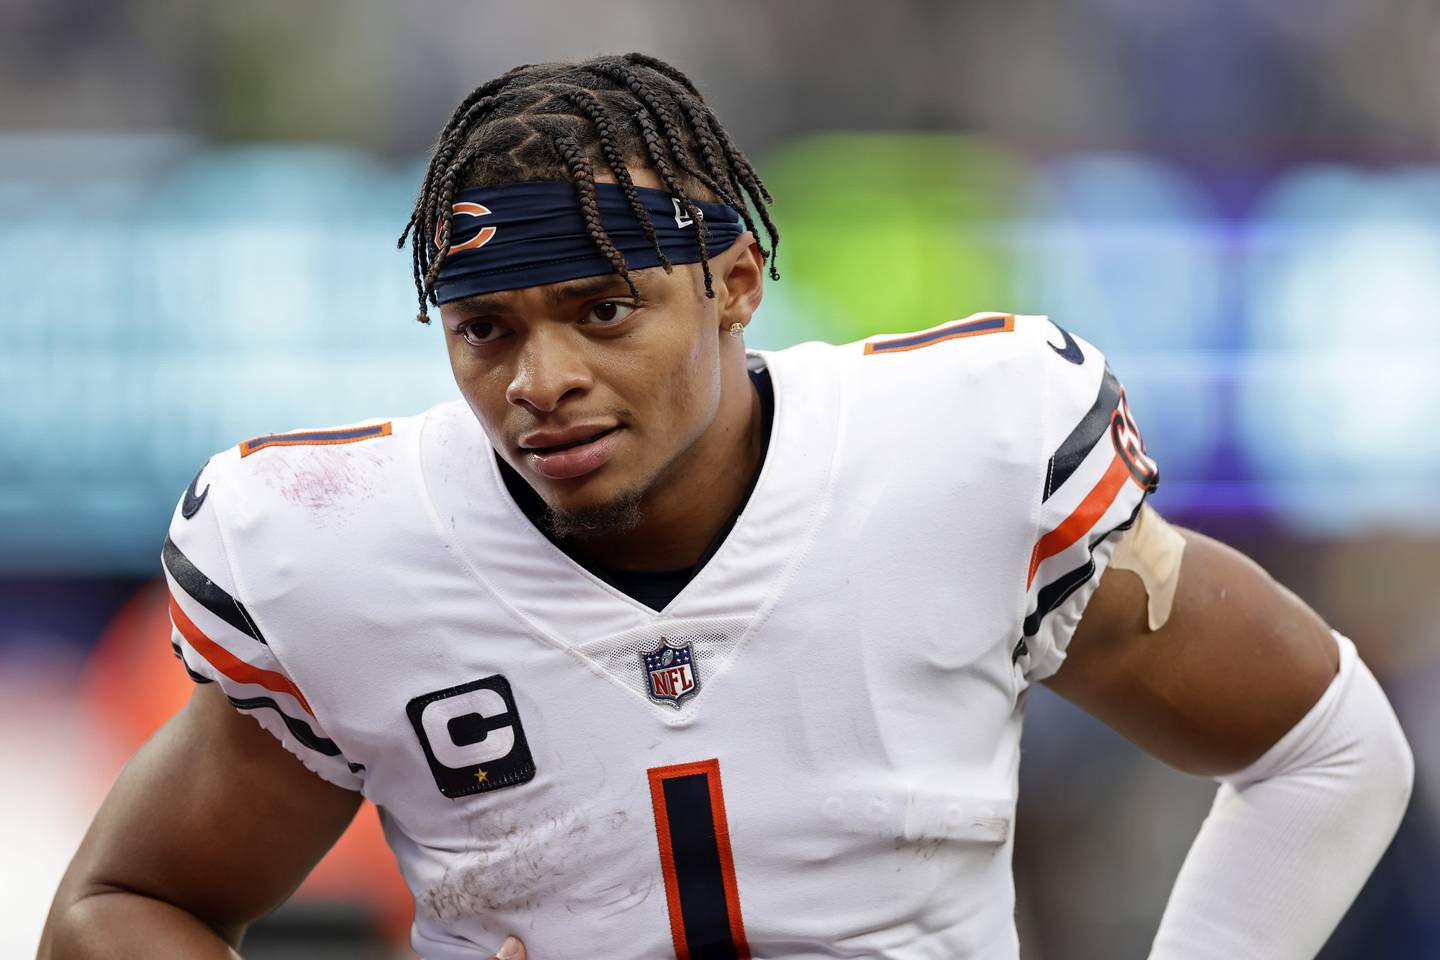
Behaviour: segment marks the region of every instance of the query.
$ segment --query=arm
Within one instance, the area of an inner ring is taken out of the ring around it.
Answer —
[[[232,708],[215,683],[198,687],[188,704],[136,753],[112,788],[59,887],[40,945],[39,960],[158,958],[232,958],[247,925],[283,902],[342,833],[359,806],[360,794],[329,784],[307,769],[255,721]]]
[[[1149,630],[1146,591],[1134,573],[1113,569],[1103,577],[1074,635],[1064,667],[1047,682],[1051,687],[1155,756],[1187,772],[1217,777],[1225,784],[1182,870],[1155,943],[1154,958],[1312,956],[1332,932],[1392,837],[1409,797],[1412,762],[1394,715],[1362,662],[1341,650],[1320,617],[1251,562],[1219,542],[1185,531],[1185,548],[1171,616],[1159,629]]]
[[[1154,756],[1186,772],[1208,777],[1237,771],[1256,760],[1317,703],[1339,666],[1336,645],[1323,619],[1251,561],[1222,543],[1186,530],[1183,562],[1170,617],[1154,632],[1147,624],[1147,593],[1138,576],[1123,570],[1108,571],[1086,608],[1061,671],[1046,681],[1052,689],[1104,722]]]

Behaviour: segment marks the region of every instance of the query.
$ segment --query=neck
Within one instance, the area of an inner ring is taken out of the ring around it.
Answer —
[[[685,567],[699,563],[746,499],[764,456],[764,428],[760,398],[743,364],[739,364],[737,389],[728,390],[716,419],[706,434],[665,472],[641,503],[642,523],[630,530],[565,544],[567,548],[592,562],[617,569],[655,570]]]

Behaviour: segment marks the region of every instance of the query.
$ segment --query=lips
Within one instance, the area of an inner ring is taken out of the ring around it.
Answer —
[[[621,426],[592,426],[573,427],[562,431],[544,431],[528,434],[521,438],[519,445],[535,471],[548,479],[556,480],[575,479],[597,470],[611,459]]]

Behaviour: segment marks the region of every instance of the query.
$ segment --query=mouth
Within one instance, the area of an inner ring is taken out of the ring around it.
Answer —
[[[521,445],[525,457],[536,473],[554,481],[579,478],[597,470],[611,459],[621,426],[615,426],[556,443],[544,445],[524,441]],[[549,439],[537,435],[536,440]]]
[[[605,428],[569,441],[549,444],[521,444],[528,452],[537,454],[546,455],[576,448],[596,441],[603,437],[616,431],[619,427]]]

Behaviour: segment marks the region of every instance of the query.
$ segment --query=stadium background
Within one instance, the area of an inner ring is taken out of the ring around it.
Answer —
[[[5,0],[0,3],[0,784],[0,956],[30,955],[58,876],[122,759],[188,692],[168,647],[157,554],[169,510],[205,456],[250,435],[418,410],[453,393],[438,331],[415,324],[407,255],[394,250],[431,139],[465,91],[516,63],[641,48],[675,62],[694,77],[776,194],[784,281],[771,287],[751,339],[762,346],[920,329],[982,308],[1047,313],[1108,352],[1164,471],[1156,505],[1173,518],[1241,545],[1354,639],[1389,692],[1417,752],[1417,793],[1399,836],[1323,957],[1410,958],[1440,954],[1435,888],[1440,878],[1440,616],[1430,592],[1440,570],[1440,316],[1440,8],[1426,1],[1077,0],[1067,3],[828,2],[386,3],[380,0],[187,4],[172,0]],[[1170,772],[1041,689],[1030,703],[1016,867],[1025,960],[1143,956],[1174,874],[1215,787]],[[409,909],[367,809],[341,854],[253,936],[249,957],[399,957]]]

